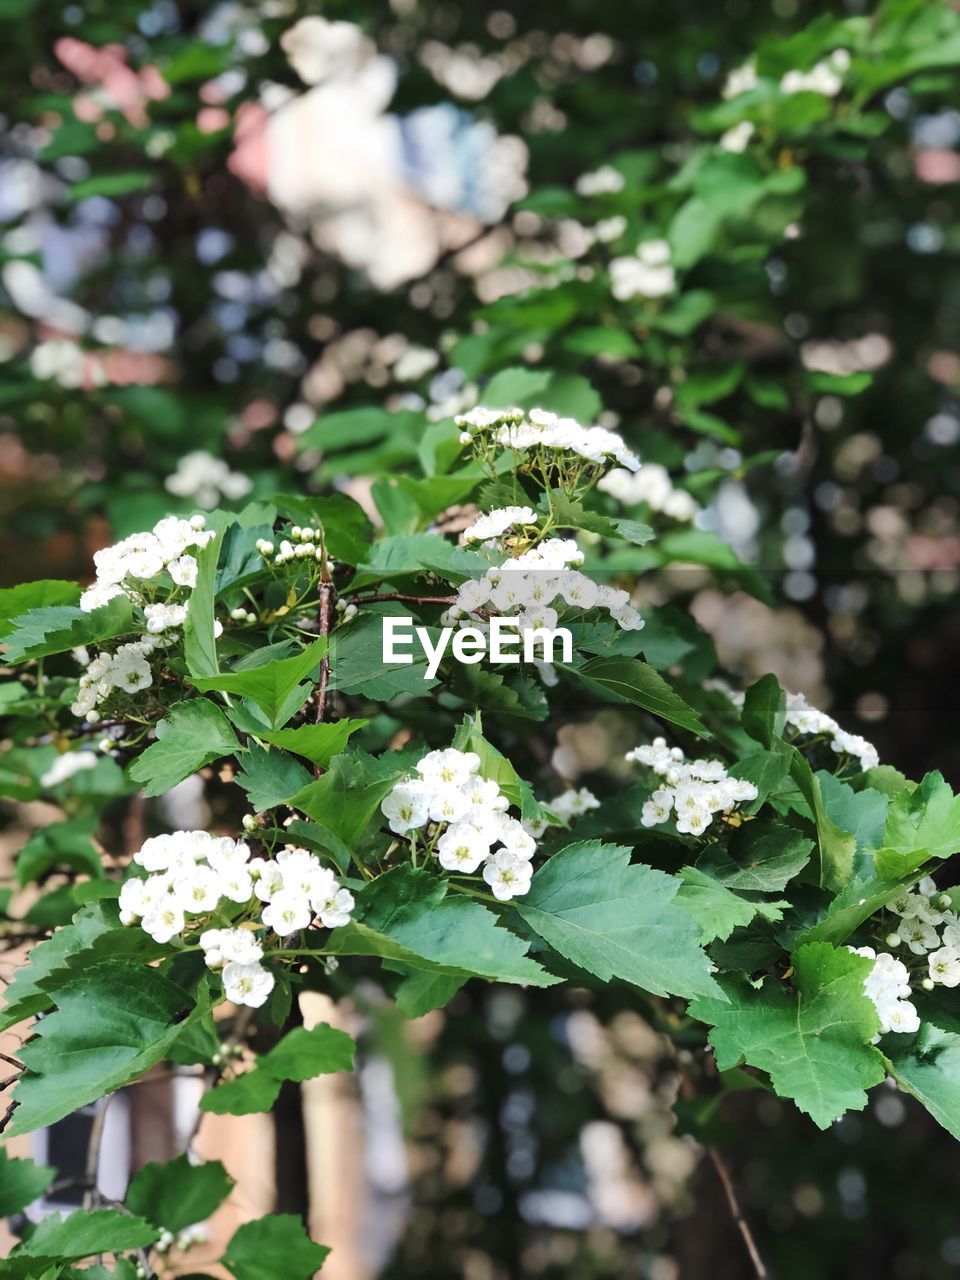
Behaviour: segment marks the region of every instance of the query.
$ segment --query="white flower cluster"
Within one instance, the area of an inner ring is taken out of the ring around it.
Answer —
[[[875,747],[861,736],[847,732],[828,714],[810,705],[804,694],[786,692],[786,708],[785,723],[802,734],[827,736],[832,750],[837,753],[850,755],[858,760],[862,770],[868,770],[879,765],[879,755]],[[737,708],[743,708],[745,697],[744,692],[733,689],[720,679],[705,682],[704,687],[723,692]]]
[[[165,638],[145,636],[139,640],[121,645],[113,654],[103,651],[91,660],[80,677],[77,697],[71,708],[72,713],[92,724],[98,723],[102,715],[97,708],[117,689],[130,694],[140,692],[153,684],[153,677],[148,659],[155,649],[167,643]]]
[[[132,534],[118,543],[94,553],[97,582],[80,597],[79,606],[83,611],[91,611],[105,604],[114,597],[125,595],[136,603],[142,603],[142,593],[136,584],[156,579],[166,570],[174,585],[192,589],[197,579],[197,561],[188,549],[204,547],[215,534],[204,529],[204,516],[198,515],[188,521],[174,516],[163,517],[151,531]]]
[[[227,463],[203,450],[194,450],[180,458],[175,472],[164,481],[167,491],[179,497],[193,500],[204,509],[214,509],[222,498],[235,501],[245,496],[252,490],[252,482],[246,475],[231,471]]]
[[[286,846],[274,859],[250,858],[247,844],[203,831],[180,831],[148,839],[133,859],[150,874],[125,881],[120,894],[121,921],[127,925],[138,923],[158,943],[167,943],[180,934],[202,928],[199,941],[209,968],[223,970],[225,995],[232,1001],[258,1008],[267,999],[274,984],[273,975],[261,965],[265,947],[255,932],[265,927],[280,939],[311,926],[316,921],[327,929],[348,923],[354,904],[353,897],[315,855],[304,849]],[[253,907],[256,917],[244,918],[244,909]]]
[[[850,66],[851,60],[849,52],[845,49],[837,49],[807,72],[792,70],[786,73],[781,80],[780,86],[783,92],[790,95],[801,92],[813,92],[828,97],[836,97],[843,89],[843,76]]]
[[[718,143],[720,149],[733,154],[741,154],[746,150],[756,131],[756,127],[751,121],[742,121],[723,132]]]
[[[97,755],[91,751],[81,750],[59,754],[49,767],[39,778],[40,785],[45,788],[52,788],[70,779],[80,773],[95,768],[97,761]]]
[[[505,508],[497,509],[482,515],[470,526],[462,532],[464,541],[483,541],[496,538],[514,527],[534,525],[538,520],[537,513],[528,506],[511,506]]]
[[[669,747],[664,738],[658,737],[652,744],[638,746],[628,753],[626,759],[636,761],[651,768],[664,782],[643,806],[641,820],[643,826],[652,827],[664,822],[674,813],[677,831],[683,834],[701,835],[711,824],[714,814],[730,812],[738,803],[756,800],[759,791],[752,783],[729,776],[722,761],[702,759],[687,761],[680,747]]]
[[[576,180],[575,187],[577,194],[586,197],[605,194],[614,194],[619,192],[625,187],[625,177],[611,165],[604,165],[596,170],[583,174]]]
[[[586,787],[568,789],[549,802],[549,808],[557,817],[566,822],[589,811],[600,807],[600,802],[592,792]]]
[[[435,852],[440,865],[447,870],[469,876],[482,868],[483,878],[496,898],[505,902],[529,891],[536,842],[519,821],[506,813],[510,802],[494,781],[479,776],[480,759],[476,754],[451,748],[429,752],[417,764],[417,777],[398,782],[382,802],[381,810],[394,834],[407,837],[422,830],[429,850]]]
[[[950,899],[944,895],[939,895],[932,877],[924,877],[914,891],[905,891],[887,905],[901,919],[895,934],[887,941],[890,946],[899,941],[914,955],[927,958],[928,976],[924,983],[928,987],[938,985],[953,987],[960,985],[960,918],[950,909]]]
[[[495,411],[479,407],[456,417],[455,422],[461,429],[461,442],[467,444],[493,429],[493,439],[496,444],[518,450],[545,448],[575,454],[598,466],[604,466],[611,460],[632,471],[639,468],[639,459],[617,433],[600,426],[585,427],[572,418],[562,418],[552,412],[538,408]]]
[[[736,97],[753,89],[757,86],[758,80],[755,64],[752,62],[748,62],[732,70],[728,74],[722,90],[722,97],[727,100]]]
[[[581,610],[604,609],[618,626],[625,630],[641,630],[645,624],[643,618],[630,602],[629,594],[626,590],[599,583],[577,570],[563,568],[555,564],[551,545],[558,543],[576,546],[571,540],[555,539],[545,542],[487,572],[483,577],[466,581],[458,588],[456,602],[441,616],[442,625],[477,626],[476,620],[466,616],[484,611],[502,616],[516,616],[521,630],[529,628],[556,628],[559,620],[558,605]]]
[[[853,953],[874,961],[874,965],[864,982],[864,992],[874,1005],[881,1022],[881,1034],[892,1032],[904,1033],[918,1031],[921,1022],[916,1009],[909,999],[912,993],[909,983],[909,973],[905,965],[889,953],[877,953],[869,946],[848,949]]]
[[[328,567],[332,568],[335,562],[324,550],[321,530],[307,526],[292,525],[289,529],[289,537],[280,538],[279,547],[271,539],[257,539],[256,549],[265,560],[271,560],[277,566],[300,560],[326,561]]]
[[[693,521],[701,509],[698,503],[687,491],[673,487],[667,468],[657,463],[644,463],[635,474],[617,467],[601,477],[597,487],[626,505],[644,503],[652,509],[678,521]]]
[[[665,239],[655,239],[639,243],[635,255],[613,258],[609,265],[611,280],[611,292],[616,299],[623,301],[636,297],[654,299],[663,297],[673,292],[676,284],[675,270],[671,264],[671,248]]]

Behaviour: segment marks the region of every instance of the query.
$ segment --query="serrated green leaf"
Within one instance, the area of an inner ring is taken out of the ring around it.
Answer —
[[[211,1161],[194,1165],[185,1153],[168,1163],[149,1163],[135,1173],[128,1187],[124,1203],[131,1212],[172,1233],[176,1233],[211,1216],[230,1193],[235,1183],[220,1161]]]
[[[713,1026],[709,1039],[716,1051],[718,1068],[725,1070],[745,1062],[767,1072],[778,1094],[791,1098],[823,1130],[850,1109],[861,1110],[866,1103],[866,1089],[880,1082],[885,1074],[882,1055],[869,1043],[881,1026],[875,1009],[862,990],[871,962],[844,949],[836,949],[822,942],[801,946],[794,955],[793,992],[769,976],[756,989],[744,979],[724,978],[720,980],[729,1002],[699,999],[690,1006],[691,1015]]]
[[[281,729],[258,735],[265,741],[301,756],[324,767],[328,766],[331,760],[345,749],[350,737],[369,723],[367,719],[344,719],[330,723],[310,724],[294,728]]]
[[[95,645],[130,631],[132,624],[132,605],[125,597],[116,597],[97,609],[87,612],[76,607],[63,605],[38,608],[12,619],[4,642],[7,647],[4,657],[8,664],[65,652],[79,646]]]
[[[891,1034],[885,1038],[883,1045],[890,1072],[901,1088],[919,1100],[930,1113],[953,1137],[960,1139],[960,1029],[954,1024],[939,1025],[937,1012],[921,1004],[921,1026],[916,1035]]]
[[[448,890],[447,881],[402,865],[364,886],[357,895],[357,908],[349,925],[332,930],[324,951],[330,955],[374,955],[420,969],[464,977],[475,977],[547,987],[559,981],[526,955],[530,944],[498,924],[497,916],[476,901]]]
[[[302,1082],[320,1075],[351,1070],[356,1046],[349,1034],[325,1024],[320,1024],[310,1029],[298,1026],[286,1034],[274,1048],[259,1058],[255,1066],[234,1079],[221,1084],[206,1094],[201,1102],[202,1109],[218,1114],[240,1115],[270,1110],[284,1081]]]
[[[257,812],[270,809],[286,802],[311,782],[311,774],[291,756],[278,748],[265,750],[252,742],[243,756],[242,769],[236,776],[236,784],[247,793],[251,805]]]
[[[158,1239],[159,1231],[144,1219],[115,1209],[104,1209],[90,1212],[82,1211],[68,1215],[52,1214],[44,1217],[30,1236],[17,1250],[17,1255],[31,1257],[69,1260],[85,1258],[96,1254],[148,1247]]]
[[[939,772],[928,773],[914,790],[902,792],[893,798],[890,804],[883,834],[883,846],[876,855],[877,870],[888,878],[907,875],[929,859],[949,857],[960,849],[960,797],[954,794]]]
[[[6,1218],[18,1213],[44,1193],[55,1177],[56,1170],[48,1166],[36,1164],[32,1160],[15,1158],[8,1155],[4,1148],[0,1148],[0,1217]]]
[[[227,718],[210,700],[200,697],[178,703],[156,727],[157,741],[147,748],[130,766],[129,775],[133,780],[142,784],[146,796],[163,794],[207,764],[236,751],[239,745]]]
[[[773,822],[753,821],[735,831],[726,848],[720,843],[710,846],[698,861],[697,866],[731,889],[746,891],[780,892],[809,862],[815,843],[793,828]]]
[[[272,729],[281,729],[287,701],[304,680],[315,675],[328,647],[327,638],[321,637],[307,646],[298,654],[288,659],[274,660],[264,665],[246,670],[221,673],[215,676],[195,677],[191,680],[201,692],[222,691],[248,698],[264,712]]]
[[[4,639],[13,628],[14,620],[36,609],[60,606],[73,606],[77,603],[82,589],[75,583],[59,580],[41,580],[21,584],[12,588],[0,590],[0,640]]]
[[[38,1023],[35,1036],[20,1052],[27,1069],[13,1092],[17,1106],[7,1137],[44,1127],[136,1078],[160,1060],[186,1025],[202,1015],[207,1007],[154,969],[117,962],[104,962],[68,979],[55,991],[56,1010]]]
[[[697,714],[649,664],[630,657],[613,656],[593,658],[578,668],[565,668],[590,684],[597,686],[617,699],[637,705],[658,718],[686,729],[702,737],[706,732],[705,727]]]
[[[329,1249],[312,1241],[308,1236],[300,1219],[293,1215],[270,1215],[242,1225],[234,1234],[221,1261],[237,1280],[278,1280],[277,1261],[282,1259],[283,1280],[311,1280],[329,1253]]]
[[[529,926],[564,957],[605,981],[615,977],[658,995],[672,994],[686,996],[717,992],[708,957],[700,945],[700,927],[675,901],[681,881],[643,864],[630,864],[630,848],[591,841],[572,845],[553,855],[535,874],[529,893],[515,901],[516,909]]]
[[[777,922],[782,918],[783,912],[790,904],[784,900],[773,902],[766,899],[747,899],[732,891],[699,867],[685,867],[679,872],[682,884],[675,901],[702,926],[702,943],[708,943],[716,939],[726,940],[735,929],[749,924],[757,914],[769,922]]]

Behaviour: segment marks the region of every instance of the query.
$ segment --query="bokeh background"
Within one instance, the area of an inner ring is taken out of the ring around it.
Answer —
[[[700,503],[699,527],[719,533],[771,588],[772,607],[699,568],[649,573],[649,598],[689,607],[713,637],[724,667],[741,679],[772,669],[913,778],[934,767],[960,787],[960,607],[960,230],[955,216],[960,169],[960,43],[915,78],[863,91],[847,124],[817,142],[815,120],[780,152],[804,147],[807,188],[800,222],[785,208],[698,270],[713,301],[699,321],[667,333],[626,328],[610,302],[586,224],[601,213],[652,229],[729,75],[760,48],[798,50],[803,33],[836,21],[887,22],[953,14],[951,4],[822,5],[794,0],[511,0],[483,6],[428,0],[357,3],[0,0],[0,507],[4,523],[2,586],[40,577],[87,577],[92,550],[164,515],[331,483],[363,501],[372,457],[402,473],[436,424],[483,399],[484,383],[507,365],[589,379],[609,420]],[[464,989],[447,1009],[406,1028],[373,985],[350,996],[367,1047],[358,1080],[325,1111],[342,1135],[309,1189],[304,1152],[278,1133],[277,1207],[316,1214],[334,1280],[737,1279],[754,1274],[698,1134],[722,1145],[767,1260],[784,1280],[935,1280],[960,1273],[957,1157],[953,1142],[903,1096],[887,1091],[825,1134],[763,1091],[739,1096],[720,1117],[679,1100],[672,1060],[627,993]],[[531,767],[592,784],[618,746],[616,722],[571,725],[559,743],[528,742]],[[683,402],[670,377],[687,366],[722,372],[709,397]],[[614,158],[625,181],[607,191],[595,175]],[[30,817],[10,809],[5,848]]]

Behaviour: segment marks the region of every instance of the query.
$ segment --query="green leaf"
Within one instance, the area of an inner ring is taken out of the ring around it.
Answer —
[[[30,1160],[10,1157],[4,1149],[0,1147],[0,1217],[6,1218],[18,1213],[45,1192],[55,1177],[56,1170],[48,1166],[36,1164]]]
[[[308,1030],[298,1026],[286,1034],[274,1048],[260,1058],[252,1069],[208,1092],[201,1101],[201,1109],[218,1114],[240,1115],[270,1110],[284,1081],[302,1082],[324,1074],[351,1070],[356,1046],[353,1040],[347,1033],[326,1024],[320,1024]]]
[[[334,758],[327,772],[290,797],[288,804],[306,814],[350,847],[355,847],[379,808],[381,802],[403,772],[402,767],[392,768],[388,757],[381,763],[359,751],[349,750]]]
[[[81,592],[80,586],[72,582],[59,580],[41,580],[21,584],[12,588],[0,590],[0,639],[5,638],[13,628],[14,620],[35,609],[48,607],[76,605]]]
[[[5,639],[7,647],[4,657],[9,664],[68,651],[78,646],[95,645],[129,631],[132,625],[132,606],[125,597],[116,597],[100,608],[87,612],[75,607],[63,605],[38,608],[13,619]]]
[[[689,1009],[694,1017],[714,1026],[709,1038],[716,1051],[719,1070],[725,1070],[745,1062],[767,1072],[778,1094],[791,1098],[823,1130],[850,1109],[862,1109],[866,1102],[865,1090],[884,1079],[883,1057],[869,1042],[879,1030],[879,1017],[862,988],[871,963],[864,958],[821,942],[801,946],[794,956],[793,992],[769,976],[756,988],[743,979],[725,978],[720,980],[729,1002],[698,1000]]]
[[[135,1079],[163,1058],[184,1027],[205,1012],[205,1006],[154,969],[117,962],[104,962],[68,979],[55,993],[56,1010],[38,1023],[35,1036],[19,1054],[28,1069],[15,1088],[14,1099],[18,1104],[7,1137],[42,1128]]]
[[[96,1254],[143,1248],[152,1244],[159,1238],[159,1231],[144,1219],[115,1209],[106,1209],[90,1212],[84,1211],[68,1215],[52,1214],[44,1217],[28,1239],[18,1247],[17,1254],[32,1257],[70,1260],[84,1258]]]
[[[67,197],[73,204],[95,196],[113,198],[141,191],[152,184],[156,174],[146,170],[95,175],[75,183],[67,189]]]
[[[324,949],[327,955],[374,955],[412,967],[466,978],[476,976],[491,980],[549,986],[559,981],[526,955],[530,943],[498,925],[498,917],[477,902],[448,889],[447,881],[405,865],[395,868],[364,886],[357,895],[357,907],[351,924],[333,930]]]
[[[767,674],[747,689],[741,716],[741,722],[746,732],[769,750],[782,735],[785,722],[785,695],[775,675]]]
[[[960,795],[956,797],[939,772],[928,773],[914,790],[901,792],[891,800],[883,835],[883,847],[876,853],[877,870],[888,878],[907,875],[931,858],[945,858],[960,850]]]
[[[104,875],[99,853],[92,843],[91,836],[98,822],[98,815],[68,819],[39,829],[29,840],[17,858],[15,872],[18,885],[22,886],[33,881],[39,881],[56,867],[68,867],[97,878]]]
[[[757,914],[767,921],[776,922],[782,918],[783,912],[790,904],[786,901],[772,902],[761,899],[750,900],[740,896],[698,867],[685,867],[679,872],[682,883],[676,899],[677,903],[699,923],[703,932],[702,941],[707,943],[716,939],[726,940],[736,928],[747,926]]]
[[[395,996],[397,1007],[404,1016],[411,1019],[419,1017],[436,1008],[443,1008],[464,984],[465,980],[461,976],[421,971],[410,972],[396,989]]]
[[[228,523],[215,531],[215,536],[202,548],[197,551],[195,557],[198,563],[197,580],[190,596],[188,614],[183,627],[185,660],[191,677],[211,676],[219,672],[219,662],[214,632],[216,583],[219,558],[226,530],[233,521],[232,517]]]
[[[815,843],[793,828],[773,822],[752,821],[735,831],[726,849],[719,843],[709,846],[696,865],[722,884],[734,890],[769,892],[781,892],[809,861]]]
[[[135,1173],[129,1185],[124,1203],[131,1212],[174,1234],[211,1216],[230,1193],[235,1184],[220,1161],[195,1164],[184,1154],[167,1163],[149,1163]]]
[[[495,782],[510,802],[521,810],[521,816],[526,820],[536,820],[542,816],[542,807],[536,800],[531,786],[517,772],[512,763],[483,737],[483,724],[479,711],[475,716],[466,715],[453,740],[453,745],[457,750],[473,752],[480,757],[479,776]]]
[[[50,993],[62,985],[67,971],[77,972],[81,969],[119,955],[125,955],[146,963],[164,954],[166,949],[155,942],[141,929],[120,927],[116,903],[96,902],[80,907],[70,924],[58,929],[50,938],[31,947],[27,964],[19,966],[4,993],[6,1003],[0,1021],[0,1031],[52,1007],[54,1002]]]
[[[327,640],[322,636],[307,646],[298,654],[290,658],[273,661],[251,669],[191,679],[197,688],[203,691],[223,691],[248,698],[263,711],[273,729],[281,729],[287,714],[287,701],[304,680],[315,675],[327,650]]]
[[[300,1219],[293,1215],[271,1215],[243,1224],[234,1234],[221,1261],[237,1280],[278,1280],[278,1263],[282,1260],[283,1280],[311,1280],[329,1253],[329,1249],[312,1241],[308,1236]]]
[[[224,714],[207,698],[195,698],[177,704],[156,727],[157,741],[146,749],[129,767],[129,777],[143,785],[145,795],[152,796],[163,794],[207,764],[238,750],[238,741]]]
[[[637,705],[657,717],[703,737],[706,731],[698,715],[649,664],[629,657],[595,657],[578,668],[565,668],[589,684],[596,685],[617,699]]]
[[[819,855],[819,884],[823,887],[838,893],[850,879],[853,873],[856,841],[854,836],[838,827],[827,814],[819,782],[805,758],[798,750],[794,749],[791,762],[791,775],[809,806],[816,826]]]
[[[520,916],[561,955],[607,982],[614,976],[658,995],[673,994],[687,997],[717,992],[708,957],[700,945],[700,927],[676,902],[680,880],[643,864],[630,864],[630,848],[591,841],[572,845],[553,855],[535,874],[529,894],[514,901]]]
[[[323,767],[328,766],[333,758],[344,750],[350,737],[369,723],[367,719],[343,719],[332,723],[322,723],[278,730],[259,734],[263,740],[299,755]]]
[[[935,1119],[956,1138],[960,1140],[960,1029],[938,1025],[935,1013],[921,1007],[921,1027],[915,1036],[891,1035],[884,1042],[890,1072],[901,1088],[919,1100]]]
[[[439,683],[436,678],[428,679],[426,675],[427,659],[416,640],[408,650],[413,660],[410,664],[388,665],[384,663],[382,616],[369,616],[353,623],[335,633],[332,646],[330,689],[346,694],[361,694],[368,698],[383,702],[400,693],[425,694]],[[431,641],[436,643],[438,632],[430,627]]]
[[[243,757],[243,768],[236,778],[237,785],[247,792],[250,803],[256,811],[268,810],[286,802],[311,782],[311,775],[300,763],[280,749],[265,750],[252,742]]]

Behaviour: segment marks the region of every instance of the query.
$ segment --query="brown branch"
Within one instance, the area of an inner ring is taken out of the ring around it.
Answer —
[[[707,1147],[707,1153],[721,1181],[732,1216],[740,1234],[754,1269],[757,1280],[771,1280],[770,1274],[761,1257],[750,1227],[741,1209],[730,1174],[722,1157],[714,1147]]]
[[[100,1202],[100,1195],[97,1183],[100,1155],[104,1134],[107,1110],[109,1105],[109,1096],[99,1099],[96,1107],[88,1141],[84,1181],[85,1189],[83,1208],[89,1210],[96,1208]]]
[[[353,598],[352,602],[361,605],[374,602],[387,601],[404,601],[425,604],[454,604],[458,601],[456,596],[433,597],[429,596],[425,597],[398,593],[383,593],[373,595]]]
[[[320,636],[328,638],[330,631],[330,617],[332,597],[335,591],[331,583],[322,582],[319,589],[318,628]],[[330,672],[329,655],[325,652],[320,664],[315,709],[315,723],[323,722]],[[319,768],[315,768],[315,772],[319,773]]]

